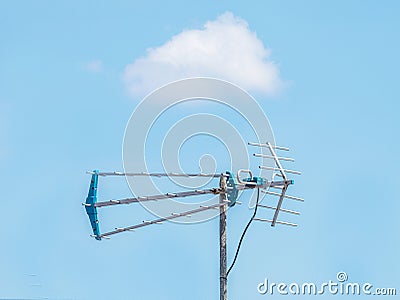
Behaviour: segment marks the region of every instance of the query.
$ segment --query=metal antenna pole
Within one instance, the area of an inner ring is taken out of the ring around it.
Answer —
[[[220,187],[222,191],[219,196],[220,204],[225,204],[220,206],[220,222],[219,226],[220,236],[220,300],[227,300],[227,263],[226,240],[226,220],[227,196],[226,192],[227,188],[226,178],[222,175],[220,178]]]

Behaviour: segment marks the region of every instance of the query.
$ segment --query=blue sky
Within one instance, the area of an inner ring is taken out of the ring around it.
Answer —
[[[253,94],[269,118],[278,144],[289,146],[296,161],[295,168],[302,171],[291,193],[305,198],[307,202],[297,207],[303,214],[297,218],[298,228],[271,227],[254,222],[247,235],[237,263],[229,279],[229,299],[278,299],[283,296],[258,295],[256,287],[266,277],[275,282],[320,282],[335,278],[337,272],[346,271],[351,281],[372,282],[376,287],[399,287],[399,201],[399,148],[398,135],[400,43],[397,37],[400,26],[398,16],[399,4],[395,1],[253,1],[240,3],[204,1],[190,5],[184,2],[93,1],[2,1],[0,5],[0,152],[2,203],[0,222],[0,298],[102,299],[215,299],[218,294],[218,229],[216,220],[196,225],[168,224],[118,236],[109,241],[96,242],[89,237],[90,227],[81,203],[86,196],[89,182],[88,170],[122,170],[122,140],[127,120],[142,97],[131,95],[123,79],[125,67],[146,54],[146,49],[160,46],[185,29],[201,29],[205,23],[228,11],[243,19],[271,53],[270,59],[277,65],[285,87],[277,95],[267,96],[257,91]],[[240,235],[252,212],[242,206],[228,214],[228,258],[232,258]],[[131,195],[126,182],[118,179],[100,180],[103,198]],[[120,212],[124,218],[132,216],[132,223],[153,217],[138,205]],[[118,226],[118,213],[103,212],[104,227]]]

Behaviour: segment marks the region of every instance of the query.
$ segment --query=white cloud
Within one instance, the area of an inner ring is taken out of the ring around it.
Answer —
[[[269,59],[271,51],[266,48],[254,32],[250,31],[246,21],[228,12],[223,14],[213,21],[206,22],[203,29],[186,30],[174,36],[160,47],[148,49],[145,57],[136,59],[133,63],[126,66],[123,78],[130,93],[136,96],[145,94],[162,85],[172,81],[184,78],[201,76],[208,77],[213,77],[229,81],[251,92],[259,92],[269,95],[276,93],[282,86],[277,65]]]
[[[94,60],[85,64],[84,66],[87,71],[94,73],[99,73],[103,71],[103,65],[102,61],[98,60]]]

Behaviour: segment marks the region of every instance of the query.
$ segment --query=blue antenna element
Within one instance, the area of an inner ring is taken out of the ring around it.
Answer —
[[[264,186],[266,183],[266,179],[261,177],[251,177],[253,178],[248,177],[250,178],[245,178],[243,181],[250,183],[255,183],[257,187],[258,186]]]
[[[237,189],[237,185],[238,183],[235,177],[231,172],[227,171],[226,170],[226,174],[228,174],[227,181],[227,198],[229,201],[228,205],[229,207],[233,207],[236,203],[236,202],[238,195],[239,190]]]
[[[94,170],[92,174],[90,186],[87,198],[86,197],[86,202],[83,204],[89,217],[93,232],[93,236],[98,240],[101,240],[100,233],[98,216],[97,215],[97,208],[95,205],[97,201],[98,176],[99,172],[98,170]]]

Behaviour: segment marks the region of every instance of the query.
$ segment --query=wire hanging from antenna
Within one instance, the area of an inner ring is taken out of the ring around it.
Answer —
[[[245,228],[242,234],[236,251],[234,259],[226,274],[226,276],[228,276],[234,265],[237,259],[240,249],[242,242],[247,231],[250,225],[254,219],[256,215],[258,206],[260,193],[260,189],[258,187],[257,189],[257,197],[255,209],[253,214],[251,218]]]

